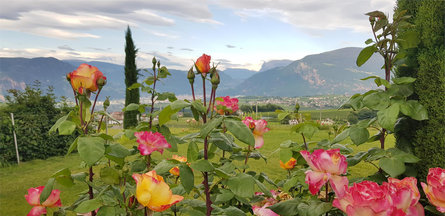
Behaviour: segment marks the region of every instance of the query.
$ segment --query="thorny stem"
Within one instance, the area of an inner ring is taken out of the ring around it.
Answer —
[[[93,115],[95,107],[97,100],[102,88],[99,88],[99,89],[96,95],[93,105],[91,112],[91,117]]]
[[[325,185],[326,191],[326,195],[325,193],[326,198],[326,202],[329,202],[329,190],[328,192],[329,187],[329,183],[327,181]],[[326,216],[328,216],[328,214],[326,211]]]
[[[209,107],[207,109],[206,116],[208,114],[212,106],[212,103],[215,90],[216,89],[212,88],[210,97],[209,102]]]
[[[79,108],[80,112],[79,110],[81,124],[82,128],[84,126],[83,115],[82,116],[83,111],[82,107],[83,103],[81,100],[80,103]]]
[[[76,91],[73,89],[74,99],[75,97],[76,106],[78,106],[78,103]]]
[[[146,161],[147,168],[147,172],[150,171],[151,161],[151,155],[147,155],[146,157],[147,163]]]
[[[203,97],[204,107],[206,107],[206,93],[205,82],[205,78],[202,74],[203,86]]]
[[[90,183],[93,183],[93,175],[94,175],[93,171],[93,167],[91,165],[89,168],[89,179]],[[89,198],[90,200],[94,199],[94,195],[92,186],[90,185],[88,185],[89,189]],[[95,216],[96,214],[95,210],[92,210],[91,213],[92,216]]]
[[[104,116],[105,115],[102,115],[98,125],[97,131],[99,134],[101,126]]]
[[[303,133],[301,133],[305,147],[306,151],[308,151],[308,145],[305,139],[305,137]]]
[[[152,94],[151,101],[150,120],[149,118],[149,129],[153,128],[152,127],[152,124],[153,118],[152,114],[154,110],[154,104],[155,100],[154,99],[155,95],[156,79],[157,81],[156,74],[156,69],[153,69],[154,79]]]
[[[210,216],[212,211],[211,203],[212,205],[212,203],[210,195],[209,185],[208,176],[208,172],[203,172],[203,176],[204,180],[203,179],[204,188],[206,199],[206,210],[207,208],[206,216]],[[208,137],[205,137],[204,142],[204,159],[207,160],[208,160]],[[204,107],[206,107],[206,93],[205,82],[205,78],[206,77],[202,76],[203,84],[203,95]],[[203,120],[203,124],[205,124],[207,121],[207,115],[205,112],[202,116]]]
[[[190,83],[192,92],[193,100],[193,101],[197,100],[195,99],[194,86],[195,85],[191,84]]]
[[[251,147],[252,146],[248,145],[248,151],[247,151],[245,160],[244,165],[247,165],[248,159],[251,151]],[[243,171],[244,174],[245,172],[246,168],[244,168]]]

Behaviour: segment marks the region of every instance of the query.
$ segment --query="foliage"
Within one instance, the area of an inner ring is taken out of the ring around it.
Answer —
[[[65,154],[68,148],[67,144],[74,140],[74,136],[61,136],[54,134],[48,134],[48,131],[60,116],[66,114],[71,108],[66,106],[56,107],[56,100],[51,87],[44,93],[40,88],[38,81],[35,85],[26,87],[24,91],[12,89],[7,91],[11,94],[6,97],[8,106],[0,107],[0,157],[2,162],[12,162],[17,161],[13,136],[13,130],[10,113],[14,113],[14,118],[15,128],[20,157],[20,161],[26,161],[36,159],[45,159],[52,156],[61,155]]]
[[[281,106],[274,104],[269,103],[265,104],[255,105],[244,104],[240,106],[240,110],[244,112],[257,112],[255,111],[262,112],[273,112],[276,110],[284,110]],[[257,109],[258,107],[258,111]]]
[[[136,83],[138,78],[138,70],[136,64],[136,57],[138,49],[137,50],[133,42],[131,31],[129,27],[127,27],[126,36],[126,40],[125,51],[126,55],[125,60],[125,82],[126,86],[125,105],[126,106],[133,103],[135,104],[139,104],[140,96],[139,89],[137,88],[129,89],[129,87]],[[124,111],[124,128],[128,128],[133,127],[137,125],[137,116],[138,112],[134,110],[132,111]]]

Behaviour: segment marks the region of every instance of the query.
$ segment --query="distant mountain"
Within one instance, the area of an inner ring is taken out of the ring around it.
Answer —
[[[381,68],[383,62],[379,56],[375,55],[365,64],[361,67],[357,67],[355,61],[362,48],[343,48],[336,50],[307,56],[300,60],[295,61],[284,67],[276,67],[269,70],[257,73],[239,85],[235,88],[224,93],[231,95],[279,96],[300,96],[315,95],[338,94],[351,94],[364,91],[374,87],[371,80],[365,81],[359,79],[372,75],[383,75]]]
[[[228,69],[221,72],[221,83],[218,89],[217,96],[232,95],[273,96],[299,96],[333,94],[351,94],[364,91],[373,87],[370,81],[360,81],[360,79],[370,75],[383,75],[381,68],[383,63],[380,57],[376,55],[361,67],[356,67],[355,60],[362,48],[345,48],[308,56],[296,61],[284,60],[277,60],[264,63],[260,72],[243,69]],[[72,91],[66,79],[66,74],[76,69],[84,61],[70,60],[60,60],[53,58],[0,58],[0,101],[4,100],[6,90],[11,88],[22,89],[28,84],[32,84],[35,80],[39,80],[43,88],[50,85],[54,87],[56,96],[62,96],[72,97]],[[111,96],[111,99],[124,99],[125,95],[124,72],[124,66],[115,64],[95,61],[87,63],[97,67],[107,76],[108,83],[104,88],[101,100],[106,96]],[[169,69],[171,75],[157,85],[157,90],[173,92],[178,95],[191,94],[190,85],[186,77],[186,71]],[[202,94],[201,87],[202,83],[201,79],[198,75],[194,85],[196,94]],[[141,71],[140,82],[148,73]],[[208,89],[212,87],[207,84]]]

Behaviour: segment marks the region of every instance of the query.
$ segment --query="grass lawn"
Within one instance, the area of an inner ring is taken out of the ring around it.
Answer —
[[[35,160],[4,168],[0,168],[0,215],[26,215],[31,208],[27,203],[24,197],[28,188],[44,185],[50,176],[55,172],[63,168],[68,167],[74,173],[86,171],[88,169],[79,167],[81,160],[77,154],[72,154],[67,157],[53,157],[46,160]],[[276,150],[283,141],[290,140],[302,143],[302,137],[294,133],[290,133],[290,126],[273,123],[269,124],[271,131],[264,135],[265,144],[259,151],[268,158],[267,163],[261,159],[257,161],[251,159],[248,164],[251,170],[265,172],[272,180],[283,179],[287,175],[286,171],[280,168],[279,163],[279,152]],[[77,194],[87,189],[86,185],[76,184],[75,186],[68,188],[56,184],[56,188],[61,190],[61,198],[63,206],[67,206],[73,203],[77,197]],[[185,119],[182,118],[178,121],[171,121],[169,124],[172,133],[178,136],[183,136],[189,133],[198,131],[199,127],[191,127],[187,124]],[[369,175],[375,172],[376,168],[371,165],[362,163],[350,168],[351,177],[357,177]],[[187,144],[178,145],[179,152],[173,153],[165,150],[162,156],[158,152],[154,153],[153,157],[158,159],[163,158],[169,158],[174,154],[186,156]],[[371,147],[380,146],[379,142],[374,142],[356,146],[351,145],[355,152],[361,151],[365,151]],[[328,134],[326,130],[319,130],[310,141],[317,141],[328,138]],[[394,138],[390,135],[387,139],[387,148],[394,146]],[[132,144],[130,141],[121,143],[129,149]],[[110,128],[109,133],[114,134],[120,130]],[[196,182],[199,182],[199,174],[196,174]],[[371,136],[377,132],[370,130]],[[347,139],[344,143],[351,143]],[[239,146],[246,146],[240,143]]]

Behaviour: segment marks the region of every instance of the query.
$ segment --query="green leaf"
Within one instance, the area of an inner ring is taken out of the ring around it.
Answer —
[[[362,108],[363,106],[363,101],[362,103],[363,97],[361,94],[354,94],[346,103],[341,106],[344,107],[346,105],[350,105],[353,109],[354,110],[358,110]]]
[[[57,182],[58,183],[64,186],[69,187],[73,185],[74,185],[74,181],[71,175],[71,170],[70,172],[69,168],[65,168],[63,169],[62,169],[53,174],[52,176]]]
[[[198,171],[205,172],[209,172],[214,170],[214,168],[212,164],[207,160],[202,159],[191,163],[190,167]]]
[[[349,129],[346,129],[344,130],[333,139],[332,143],[335,144],[333,143],[338,143],[346,139],[349,135]]]
[[[234,120],[230,119],[224,119],[224,122],[227,129],[239,140],[251,146],[254,146],[255,144],[255,140],[253,135],[250,129],[241,121]]]
[[[419,103],[418,101],[414,100],[409,100],[401,104],[400,109],[400,110],[403,114],[408,116],[411,117],[411,118],[419,121],[428,119],[428,114],[426,108]]]
[[[292,131],[293,130],[298,133],[302,133],[307,139],[311,139],[311,138],[318,130],[318,126],[316,123],[312,122],[302,122],[304,123],[300,123],[292,127]]]
[[[86,213],[90,212],[97,209],[103,205],[99,199],[90,199],[92,200],[87,200],[79,204],[74,210],[75,212],[83,214]]]
[[[222,150],[231,152],[233,149],[232,147],[235,145],[232,140],[229,139],[225,134],[221,133],[212,133],[211,136],[210,142],[212,143]]]
[[[100,177],[101,179],[104,183],[112,185],[113,184],[119,184],[119,172],[113,168],[111,167],[105,167],[100,170]]]
[[[239,197],[248,198],[252,197],[254,193],[254,188],[255,182],[252,176],[249,175],[244,173],[241,173],[236,176],[229,178],[227,182],[227,185],[232,192]]]
[[[59,127],[58,129],[59,133],[59,135],[70,135],[74,132],[76,128],[76,124],[74,122],[66,120],[67,121],[62,122]]]
[[[375,52],[379,50],[373,45],[371,46],[365,47],[360,53],[357,58],[356,63],[359,67],[365,63],[373,54]]]
[[[221,193],[217,195],[215,202],[216,204],[220,204],[231,200],[233,197],[234,199],[234,193],[229,190],[223,189],[221,189]]]
[[[329,202],[322,202],[319,200],[310,200],[308,204],[305,203],[301,203],[298,205],[299,209],[301,215],[314,216],[318,216],[323,215],[330,210],[331,210],[332,206],[333,205]],[[300,211],[303,210],[303,212]]]
[[[99,137],[79,137],[78,140],[77,148],[81,159],[89,166],[93,166],[95,163],[101,159],[105,152],[105,140]]]
[[[286,149],[281,148],[280,151],[280,160],[284,163],[285,163],[291,159],[293,155],[293,154],[292,150],[286,148]]]
[[[192,169],[188,166],[184,164],[182,164],[179,166],[180,174],[179,178],[180,176],[181,183],[185,191],[188,193],[194,188],[194,175]]]
[[[365,43],[367,45],[373,42],[374,41],[370,38],[366,40]]]
[[[140,83],[136,83],[132,84],[129,88],[128,86],[128,90],[136,89],[141,87],[143,85]]]
[[[395,84],[400,84],[398,85],[404,84],[408,84],[413,83],[416,79],[417,78],[409,77],[396,77],[398,78],[394,78],[392,79]]]
[[[381,158],[389,156],[388,155],[388,153],[383,149],[375,147],[372,148],[368,150],[368,155],[365,161],[369,162],[381,159]]]
[[[186,107],[190,106],[190,103],[183,100],[177,100],[173,102],[170,105],[171,109],[174,110],[178,110],[178,111]]]
[[[365,156],[367,156],[368,152],[365,152],[364,151],[356,153],[353,157],[347,157],[347,163],[349,167],[355,166],[357,164],[364,159]]]
[[[114,215],[119,215],[117,214],[116,214],[115,207],[109,206],[104,206],[100,207],[100,208],[97,213],[97,216],[105,216]]]
[[[229,207],[224,209],[224,211],[225,215],[236,216],[245,216],[246,214],[241,210],[233,206],[231,206]]]
[[[380,110],[384,109],[388,107],[390,103],[390,99],[389,95],[383,92],[376,92],[368,95],[363,98],[363,105],[367,107],[374,110]]]
[[[165,160],[163,160],[155,166],[154,170],[160,175],[164,174],[169,172],[169,170],[177,165],[172,162]]]
[[[413,86],[410,84],[405,84],[401,85],[393,84],[388,89],[388,93],[393,96],[407,97],[411,95],[412,95],[413,91]]]
[[[217,128],[222,122],[223,118],[222,117],[218,117],[211,120],[202,126],[204,127],[201,128],[200,135],[203,139],[204,138],[213,130]]]
[[[394,127],[398,117],[399,111],[399,104],[394,104],[389,107],[383,110],[378,111],[377,114],[378,124],[379,122],[380,126],[390,131],[394,131]]]
[[[286,118],[286,117],[290,115],[290,113],[284,112],[280,113],[278,115],[278,120],[281,121]]]
[[[200,102],[202,101],[196,100],[191,103],[191,104],[193,108],[194,108],[201,113],[204,114],[207,112],[206,107]]]
[[[54,178],[49,178],[47,182],[42,191],[40,195],[40,202],[41,204],[45,202],[51,194],[51,193],[53,189],[55,180]]]
[[[265,185],[258,180],[254,178],[255,182],[259,188],[266,196],[271,197],[272,197],[272,195],[270,191]]]
[[[349,135],[351,139],[355,145],[359,145],[364,143],[368,140],[369,136],[369,132],[368,132],[367,128],[360,127],[356,125],[354,125],[350,127],[349,131]]]
[[[383,85],[388,88],[392,87],[391,86],[391,84],[386,80],[379,77],[378,77],[373,81],[377,84],[376,85],[380,87],[382,85]]]
[[[298,206],[301,202],[301,200],[297,198],[293,199],[280,202],[269,207],[268,208],[272,210],[274,212],[282,216],[289,216],[298,215],[299,209],[298,211]]]
[[[133,103],[132,103],[128,105],[124,108],[126,110],[124,110],[125,112],[138,110],[139,108],[139,104]]]
[[[68,115],[63,116],[57,120],[55,124],[50,128],[49,133],[56,132],[56,131],[63,122],[67,120],[67,119],[71,113],[71,112],[67,114]]]
[[[159,114],[159,125],[162,125],[166,123],[170,120],[172,115],[176,113],[176,112],[180,110],[175,111],[173,110],[172,110],[170,105],[167,106],[163,109],[162,110]]]
[[[194,142],[190,142],[188,146],[187,153],[187,157],[188,161],[192,162],[197,160],[199,155],[199,149],[196,143]]]
[[[390,175],[390,176],[395,178],[396,177],[404,173],[406,168],[405,169],[405,164],[401,160],[397,158],[392,157],[390,158],[384,158],[380,159],[379,164],[380,168]]]
[[[77,137],[72,143],[69,148],[66,155],[65,156],[65,157],[69,155],[73,150],[77,148],[78,141],[79,137]]]

